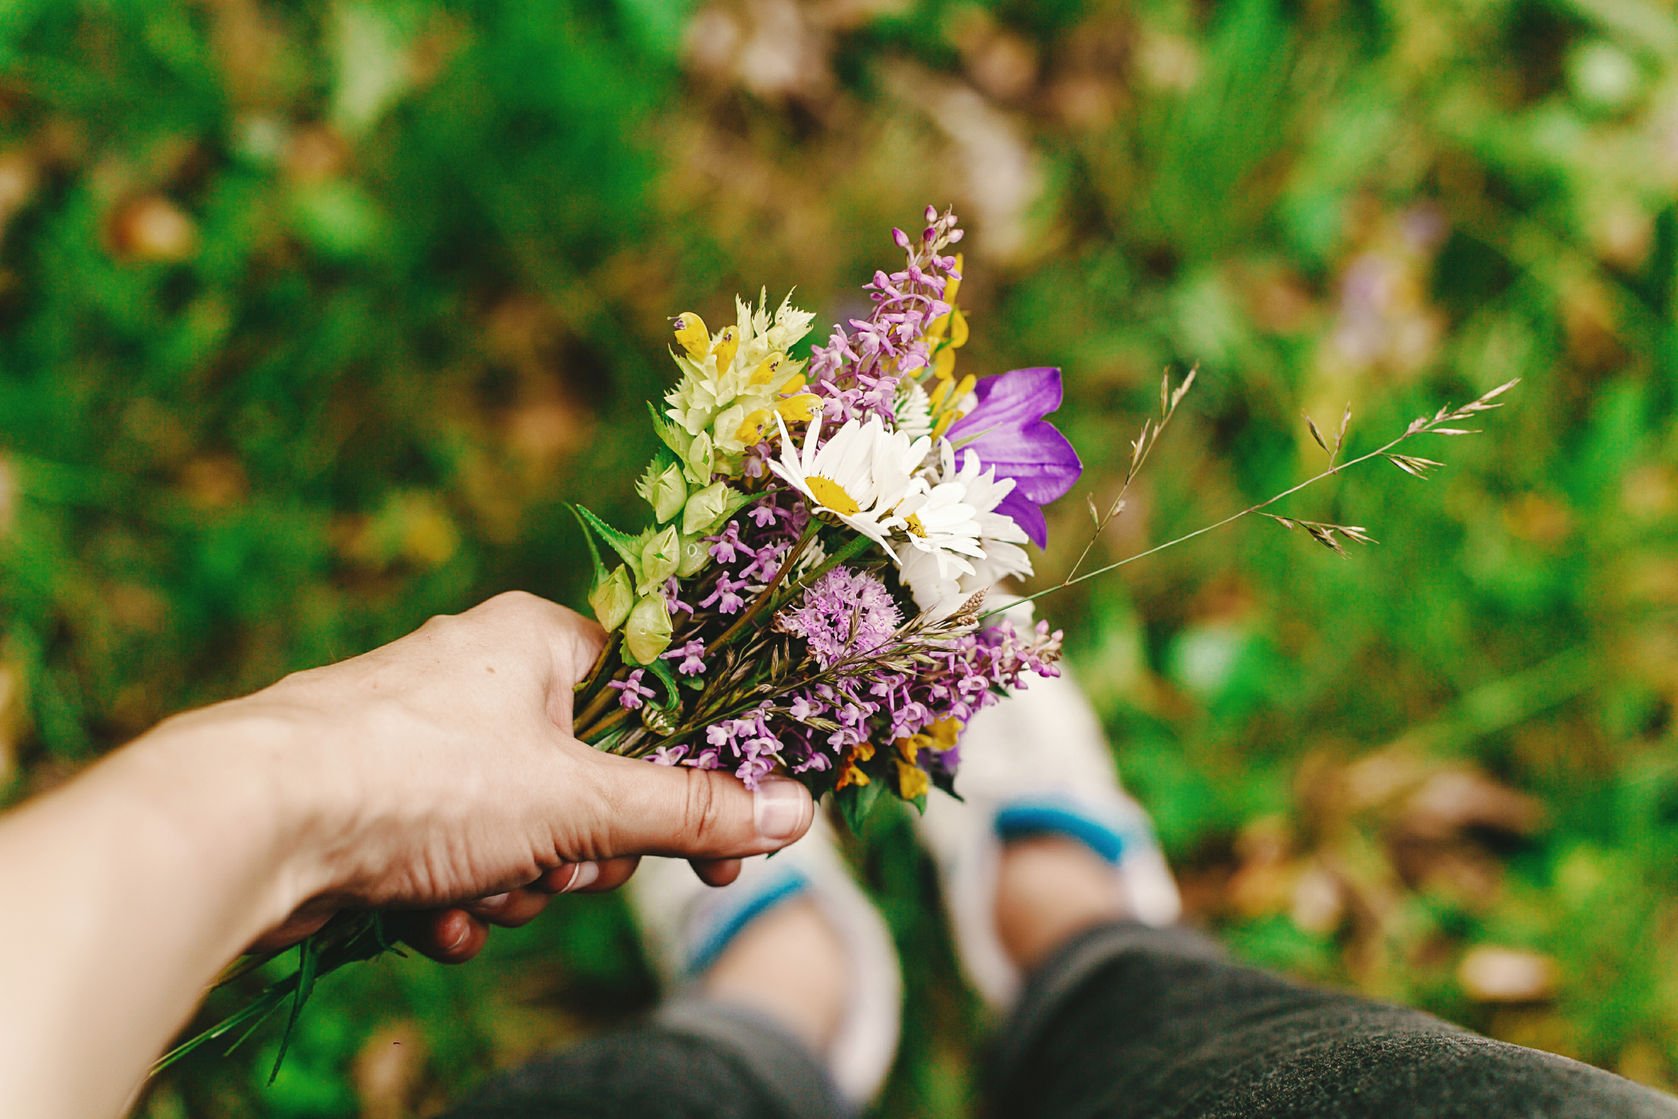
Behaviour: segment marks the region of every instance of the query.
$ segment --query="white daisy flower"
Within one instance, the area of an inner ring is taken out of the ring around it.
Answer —
[[[929,396],[919,383],[906,378],[900,385],[894,405],[896,420],[895,428],[916,438],[931,435],[934,424]]]
[[[768,462],[770,469],[811,501],[818,511],[829,513],[880,545],[894,560],[898,559],[889,539],[897,525],[892,515],[910,491],[913,475],[929,453],[930,439],[912,439],[905,433],[888,430],[877,416],[864,423],[852,419],[839,427],[825,443],[821,441],[822,417],[819,408],[809,426],[801,450],[777,415],[781,441],[780,459]]]
[[[991,588],[1006,577],[1031,574],[1032,565],[1022,546],[1028,537],[1012,519],[993,510],[1014,487],[1013,479],[996,480],[994,469],[984,467],[976,455],[965,453],[958,470],[953,445],[940,439],[938,470],[920,483],[923,490],[908,497],[898,511],[913,548],[903,550],[900,575],[921,609],[947,612],[978,591]],[[908,520],[915,516],[924,535]]]

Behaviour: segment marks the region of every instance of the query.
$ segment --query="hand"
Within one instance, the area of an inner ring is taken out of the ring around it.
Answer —
[[[738,858],[778,849],[804,833],[815,811],[807,791],[790,779],[766,779],[754,794],[728,774],[665,767],[604,754],[570,735],[573,686],[592,666],[604,637],[596,626],[567,609],[530,595],[510,592],[457,616],[434,618],[413,634],[353,660],[296,674],[252,696],[182,718],[277,718],[297,752],[280,763],[296,777],[288,796],[300,821],[294,869],[302,899],[290,918],[257,943],[276,948],[315,931],[345,905],[417,908],[402,924],[405,939],[432,957],[455,963],[477,954],[487,937],[487,924],[517,925],[537,915],[555,892],[612,889],[629,879],[641,854],[684,856],[712,884],[724,884],[738,874]]]

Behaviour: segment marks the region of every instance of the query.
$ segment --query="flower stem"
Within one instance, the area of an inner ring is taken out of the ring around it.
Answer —
[[[706,647],[711,650],[721,649],[745,631],[770,603],[776,592],[819,531],[819,523],[813,515],[804,531],[787,555],[768,586],[755,599],[751,606],[722,634]]]
[[[1435,424],[1413,425],[1401,435],[1378,448],[1358,457],[1331,467],[1265,500],[1183,535],[1082,574],[1075,574],[1076,566],[1059,584],[1014,600],[1006,607],[1000,607],[982,614],[979,621],[1001,614],[1023,602],[1032,602],[1056,593],[1226,526],[1272,505],[1346,469],[1386,454],[1415,435],[1424,434]]]

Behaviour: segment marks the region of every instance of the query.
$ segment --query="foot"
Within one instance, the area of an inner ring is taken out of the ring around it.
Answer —
[[[1003,950],[1019,972],[1029,974],[1074,937],[1092,928],[1131,916],[1124,890],[1114,879],[1111,865],[1080,841],[1060,835],[1046,834],[1015,839],[1004,844],[998,866],[994,920]]]
[[[802,897],[793,897],[764,912],[741,929],[698,980],[699,989],[715,1000],[749,1008],[779,1024],[813,1053],[829,1052],[838,1036],[849,998],[843,964],[847,951],[839,930],[814,902]]]
[[[937,865],[961,963],[975,988],[993,1009],[1002,1010],[1014,1001],[1024,976],[1074,935],[1098,924],[1125,918],[1156,926],[1174,923],[1180,912],[1179,896],[1146,814],[1120,787],[1110,751],[1092,710],[1074,683],[1064,678],[1040,680],[974,718],[961,740],[962,761],[956,785],[965,802],[936,796],[921,819],[923,837]]]
[[[805,837],[770,858],[749,858],[736,882],[718,889],[701,884],[683,862],[661,859],[646,860],[629,887],[650,957],[671,987],[753,1011],[780,1025],[826,1065],[841,1093],[859,1108],[876,1094],[892,1064],[899,1033],[901,979],[892,941],[882,919],[849,876],[821,814]]]

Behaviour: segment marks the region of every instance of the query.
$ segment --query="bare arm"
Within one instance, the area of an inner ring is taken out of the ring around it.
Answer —
[[[569,611],[529,596],[508,595],[348,662],[292,676],[259,694],[173,718],[64,786],[0,818],[0,1090],[9,1116],[116,1115],[130,1101],[151,1061],[186,1020],[220,967],[252,942],[296,939],[345,905],[436,907],[434,955],[463,959],[481,946],[485,919],[517,924],[587,867],[595,889],[620,885],[643,853],[693,857],[714,881],[731,877],[732,859],[776,849],[804,832],[814,811],[807,794],[792,782],[766,782],[755,795],[726,775],[664,768],[600,754],[569,735],[571,686],[595,656],[599,633]]]

